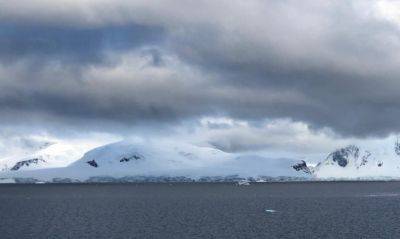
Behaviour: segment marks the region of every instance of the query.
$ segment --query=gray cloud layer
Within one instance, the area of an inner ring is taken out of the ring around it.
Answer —
[[[128,125],[146,122],[171,122],[182,121],[206,115],[224,115],[254,121],[270,118],[291,118],[295,121],[305,121],[313,127],[329,127],[340,134],[361,136],[382,135],[400,131],[399,59],[399,24],[382,17],[375,5],[358,2],[329,3],[325,1],[217,1],[199,1],[183,3],[179,1],[144,2],[112,1],[21,1],[17,4],[0,0],[0,114],[7,115],[9,119],[32,115],[48,115],[63,119],[76,119],[83,122],[107,120]]]

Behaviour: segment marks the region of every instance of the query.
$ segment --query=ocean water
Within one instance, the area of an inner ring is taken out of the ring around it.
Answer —
[[[249,186],[238,186],[231,184],[190,183],[172,184],[93,184],[61,185],[0,185],[0,238],[139,238],[326,238],[400,238],[400,182],[308,182],[304,183],[279,183],[253,184]]]

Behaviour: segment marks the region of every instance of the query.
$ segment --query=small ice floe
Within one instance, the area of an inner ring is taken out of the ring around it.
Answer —
[[[241,180],[237,182],[237,185],[240,186],[249,186],[250,184],[250,182],[246,180]]]
[[[274,213],[278,211],[271,209],[270,209],[266,209],[265,212],[270,213]]]

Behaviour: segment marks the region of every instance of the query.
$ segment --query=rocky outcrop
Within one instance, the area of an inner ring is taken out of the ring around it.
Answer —
[[[400,156],[400,143],[398,139],[395,143],[395,147],[394,148],[396,155]]]
[[[302,171],[306,173],[307,174],[312,174],[312,170],[309,168],[304,160],[301,161],[301,162],[292,166],[296,171]]]
[[[119,160],[119,162],[128,162],[134,160],[135,160],[135,161],[140,159],[144,157],[142,156],[141,156],[134,154],[136,155],[134,155],[130,157],[124,157]]]
[[[89,160],[91,161],[87,161],[87,165],[88,164],[93,167],[97,168],[98,166],[97,162],[94,160]]]
[[[17,162],[10,170],[15,171],[16,171],[23,167],[28,167],[32,164],[36,164],[36,165],[40,163],[41,162],[46,162],[46,161],[40,158],[35,158],[33,159],[25,160]]]
[[[360,151],[358,147],[353,145],[349,145],[349,146],[337,150],[328,155],[328,160],[330,159],[337,164],[342,167],[346,167],[350,160],[353,159],[358,159],[359,155],[359,151]]]

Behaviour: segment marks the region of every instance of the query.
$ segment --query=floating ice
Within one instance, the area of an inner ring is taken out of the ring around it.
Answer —
[[[236,183],[240,186],[249,186],[250,184],[250,182],[246,180],[242,180]]]
[[[265,212],[270,213],[275,213],[276,211],[277,210],[270,209],[266,209]]]

